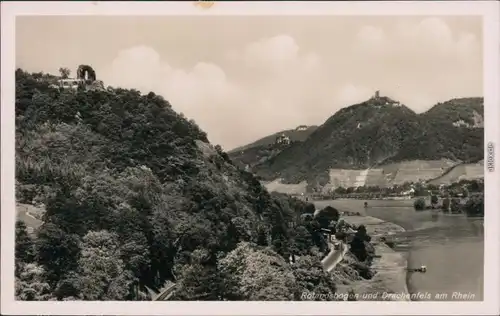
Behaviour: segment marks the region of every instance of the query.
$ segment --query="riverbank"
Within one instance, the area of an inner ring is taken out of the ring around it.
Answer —
[[[347,293],[351,288],[358,296],[358,300],[363,301],[367,300],[380,301],[409,301],[410,296],[407,286],[406,277],[407,261],[403,253],[397,252],[393,250],[384,243],[379,241],[381,236],[405,232],[404,228],[391,222],[387,222],[377,218],[369,216],[347,216],[343,219],[348,223],[356,226],[365,225],[367,232],[372,238],[372,244],[376,255],[370,268],[375,273],[371,279],[353,278],[342,278],[338,284],[338,293]],[[334,275],[342,275],[346,268],[352,265],[356,259],[348,252],[343,261],[338,264],[334,271]]]

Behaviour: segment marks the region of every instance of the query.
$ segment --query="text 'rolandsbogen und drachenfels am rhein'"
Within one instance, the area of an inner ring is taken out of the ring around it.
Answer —
[[[458,300],[462,301],[473,300],[475,299],[475,294],[468,292],[452,292],[451,294],[447,293],[437,293],[433,294],[428,292],[404,293],[391,293],[387,292],[373,293],[353,294],[343,293],[335,293],[331,295],[325,296],[325,294],[318,294],[314,292],[303,292],[301,296],[302,300],[343,300],[353,299],[354,300],[391,300],[395,301],[408,300],[432,300],[430,299],[439,300]]]

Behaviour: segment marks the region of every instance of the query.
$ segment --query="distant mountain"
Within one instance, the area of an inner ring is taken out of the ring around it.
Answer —
[[[366,101],[341,109],[315,130],[305,141],[293,143],[288,147],[253,166],[251,170],[264,180],[272,180],[283,177],[284,183],[298,183],[305,180],[323,185],[329,181],[328,171],[333,168],[360,169],[371,168],[393,162],[409,160],[432,160],[447,159],[464,162],[474,162],[483,159],[483,137],[484,129],[482,123],[484,115],[483,98],[471,98],[455,99],[436,105],[425,113],[417,114],[404,105],[387,97],[374,97]]]

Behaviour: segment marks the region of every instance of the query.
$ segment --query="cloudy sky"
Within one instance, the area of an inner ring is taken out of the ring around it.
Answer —
[[[174,109],[195,120],[208,134],[210,140],[228,150],[280,130],[303,125],[321,124],[338,109],[369,98],[377,89],[381,94],[399,100],[417,112],[425,111],[436,103],[456,97],[483,96],[482,61],[482,20],[474,17],[375,17],[371,16],[257,17],[204,16],[194,17],[169,16],[165,17],[99,17],[39,16],[16,18],[16,66],[26,70],[57,73],[60,66],[71,68],[73,75],[80,64],[89,64],[95,69],[98,77],[107,85],[135,88],[144,92],[153,91],[162,95],[172,103]]]

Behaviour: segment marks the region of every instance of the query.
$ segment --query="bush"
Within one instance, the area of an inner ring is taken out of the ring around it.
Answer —
[[[414,205],[414,209],[417,210],[424,210],[426,208],[425,201],[423,198],[417,198],[419,199],[415,200]]]

